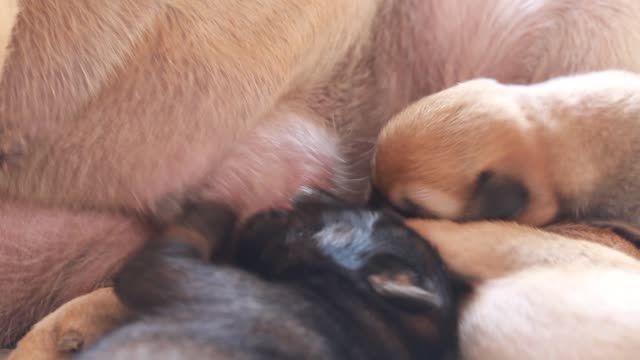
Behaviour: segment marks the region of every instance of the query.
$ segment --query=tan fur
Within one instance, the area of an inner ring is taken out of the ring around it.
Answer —
[[[215,165],[223,165],[224,153],[233,153],[231,145],[248,136],[255,137],[254,130],[268,124],[287,123],[286,113],[295,108],[296,123],[306,122],[310,132],[328,128],[327,109],[352,92],[337,91],[341,86],[329,82],[342,82],[359,96],[350,101],[377,101],[376,87],[389,87],[389,83],[357,83],[356,78],[369,75],[361,63],[373,63],[374,70],[391,78],[378,65],[398,66],[370,55],[377,45],[405,51],[385,39],[399,30],[391,28],[378,34],[374,27],[388,16],[426,15],[434,29],[424,36],[425,45],[417,42],[414,67],[428,55],[450,52],[442,63],[437,55],[421,68],[441,71],[445,76],[425,75],[420,91],[407,84],[408,94],[387,100],[392,110],[421,91],[437,90],[453,82],[480,75],[526,81],[545,78],[556,73],[617,66],[634,70],[639,66],[630,52],[640,41],[633,33],[640,7],[633,1],[584,5],[576,10],[572,1],[558,1],[545,6],[534,2],[482,1],[469,5],[456,0],[445,5],[397,5],[392,1],[345,2],[341,1],[250,1],[239,7],[235,1],[123,0],[106,3],[83,3],[80,7],[61,0],[50,1],[24,0],[14,32],[18,34],[0,86],[0,114],[4,152],[13,158],[0,178],[0,193],[4,198],[65,207],[155,210],[168,198],[180,199],[196,188],[202,191],[211,182],[217,189],[211,196],[237,197],[240,189],[224,192],[228,180],[207,179]],[[503,34],[505,45],[489,51],[496,57],[452,68],[447,59],[479,59],[488,53],[483,41],[494,44],[497,31]],[[526,20],[516,33],[506,14],[516,14]],[[341,131],[369,132],[363,125],[342,126]],[[449,20],[453,18],[482,24],[479,29]],[[455,35],[453,47],[442,43],[451,30]],[[577,49],[560,58],[555,48]],[[606,28],[592,26],[608,13]],[[373,137],[382,119],[370,120]],[[341,158],[330,151],[319,156],[334,157],[334,168]],[[384,116],[386,112],[369,109],[374,116]],[[318,100],[329,102],[320,112]],[[547,42],[549,32],[557,36],[553,42]],[[507,60],[514,72],[505,70]],[[584,37],[591,45],[582,48]],[[592,56],[581,56],[584,51],[592,52]],[[402,7],[416,7],[411,13]]]
[[[142,243],[149,228],[133,214],[175,216],[184,198],[199,197],[230,202],[243,217],[266,207],[285,204],[301,185],[333,187],[342,194],[361,200],[366,195],[374,140],[385,121],[413,101],[458,82],[480,76],[493,77],[505,82],[532,82],[560,74],[617,67],[634,69],[636,60],[627,56],[638,47],[638,4],[634,1],[429,0],[311,1],[275,0],[114,0],[108,1],[22,0],[0,81],[0,290],[13,295],[0,298],[0,344],[11,344],[28,326],[61,303],[90,289],[113,273],[130,251]],[[0,28],[9,29],[3,16],[12,12],[0,11]],[[4,1],[0,10],[9,9]]]
[[[580,237],[568,237],[517,224],[484,222],[461,224],[445,221],[411,220],[407,223],[437,247],[450,270],[474,282],[473,294],[463,306],[459,326],[460,348],[464,360],[550,359],[580,359],[584,360],[635,359],[640,349],[640,340],[637,335],[640,327],[640,263],[636,250],[633,257],[596,243],[622,243],[624,239],[609,234],[602,240],[595,240],[603,234],[601,229],[581,228],[580,233],[588,234],[589,241]],[[577,234],[573,226],[567,228],[555,227],[553,231]]]
[[[74,353],[87,347],[105,333],[111,330],[126,320],[132,313],[121,303],[111,288],[102,288],[74,299],[65,304],[38,322],[25,337],[21,339],[16,348],[10,355],[8,360],[42,360],[71,359]]]
[[[235,1],[119,1],[106,3],[90,2],[79,5],[61,1],[25,0],[15,32],[20,34],[0,85],[0,116],[5,137],[23,138],[28,143],[18,162],[0,177],[0,191],[4,196],[33,202],[81,207],[110,207],[151,208],[158,197],[181,192],[214,161],[210,154],[219,153],[233,141],[254,127],[279,98],[326,78],[339,61],[370,28],[379,2],[307,1],[251,2],[239,7]],[[27,97],[38,99],[39,105],[34,107]],[[187,164],[183,159],[203,159]],[[65,26],[72,19],[75,27]],[[159,182],[152,186],[149,177]]]
[[[473,200],[471,196],[480,173],[487,171],[514,179],[525,186],[529,196],[528,204],[516,218],[520,222],[536,225],[546,224],[559,215],[587,218],[621,219],[637,224],[640,207],[640,168],[636,160],[640,154],[640,77],[632,73],[612,70],[558,78],[530,86],[506,85],[487,79],[478,79],[463,83],[421,100],[395,117],[381,133],[377,147],[375,180],[396,205],[408,199],[443,218],[462,219]],[[456,205],[453,212],[450,204],[430,195],[438,191]]]

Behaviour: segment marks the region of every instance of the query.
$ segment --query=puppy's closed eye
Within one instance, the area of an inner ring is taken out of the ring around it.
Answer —
[[[400,214],[406,217],[430,217],[424,209],[408,198],[404,198],[398,205],[394,207]]]
[[[519,215],[527,206],[529,198],[528,192],[523,184],[509,176],[499,175],[489,171],[485,171],[480,174],[477,180],[475,189],[465,212],[465,220],[501,220],[512,219]]]
[[[408,198],[404,198],[399,204],[393,204],[377,187],[373,186],[367,203],[367,206],[373,209],[380,210],[380,209],[386,212],[395,214],[410,218],[413,217],[432,217],[431,214]]]

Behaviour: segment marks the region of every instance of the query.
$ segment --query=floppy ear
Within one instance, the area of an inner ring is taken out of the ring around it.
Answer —
[[[431,309],[436,309],[442,307],[444,300],[437,292],[427,289],[416,282],[410,281],[410,274],[404,273],[398,273],[396,274],[373,274],[368,277],[368,281],[376,293],[395,306],[411,312],[416,311],[425,311]]]
[[[500,175],[487,171],[480,174],[470,202],[465,212],[465,220],[505,220],[515,218],[526,206],[529,199],[528,192],[522,183],[508,176]]]
[[[441,288],[441,284],[435,283],[430,281],[411,269],[406,265],[391,259],[385,259],[376,263],[376,270],[367,273],[366,279],[374,292],[392,305],[408,312],[422,312],[442,308],[447,300],[443,294],[445,289]]]

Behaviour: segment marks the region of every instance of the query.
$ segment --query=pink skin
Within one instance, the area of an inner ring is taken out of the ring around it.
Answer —
[[[70,299],[90,291],[111,277],[126,258],[142,245],[150,233],[150,228],[140,220],[119,215],[94,212],[77,212],[20,205],[11,202],[0,205],[0,294],[0,344],[8,345],[16,340],[15,336],[25,331],[27,326]],[[271,125],[256,129],[255,133],[233,146],[221,160],[220,164],[206,182],[197,186],[202,190],[201,196],[231,203],[243,217],[270,206],[287,206],[289,198],[303,186],[317,186],[330,187],[334,176],[333,171],[335,160],[335,140],[324,130],[308,125],[300,117],[284,113]]]
[[[199,158],[183,157],[172,164],[169,178],[139,178],[124,185],[149,198],[140,199],[147,204],[161,199],[171,187],[167,182],[176,181],[173,187],[194,189],[207,198],[231,202],[244,216],[269,206],[283,206],[300,187],[306,185],[343,188],[347,179],[363,185],[368,175],[367,157],[379,128],[394,113],[418,98],[460,81],[480,76],[494,77],[503,82],[528,82],[570,72],[627,66],[613,58],[609,63],[603,55],[591,50],[596,48],[597,34],[590,34],[587,42],[578,41],[572,46],[588,48],[572,49],[580,61],[568,61],[551,45],[555,23],[545,20],[565,10],[575,16],[565,18],[570,26],[577,16],[573,8],[583,3],[579,1],[549,2],[526,0],[450,0],[403,0],[387,4],[392,10],[382,12],[374,50],[385,49],[376,54],[370,74],[357,77],[360,87],[351,92],[340,86],[327,92],[334,103],[346,99],[361,104],[357,106],[331,105],[317,111],[319,116],[339,125],[337,130],[298,113],[284,110],[274,112],[268,124],[253,130],[229,146],[220,147],[215,154],[208,153]],[[0,345],[10,344],[34,322],[62,303],[95,287],[111,276],[122,262],[144,242],[150,230],[137,218],[96,212],[76,212],[60,209],[46,209],[2,200],[0,207]],[[356,187],[359,196],[367,192],[367,186]],[[476,27],[478,19],[491,20]],[[351,153],[345,152],[345,145],[350,145]],[[344,80],[337,76],[336,84]]]
[[[25,319],[39,319],[58,306],[72,298],[90,291],[108,278],[129,254],[133,253],[143,242],[146,236],[146,229],[138,223],[124,217],[85,212],[81,213],[59,210],[50,210],[20,205],[13,203],[3,203],[0,207],[0,308],[0,317],[2,324],[0,331],[0,341],[8,342],[10,335],[24,331]]]

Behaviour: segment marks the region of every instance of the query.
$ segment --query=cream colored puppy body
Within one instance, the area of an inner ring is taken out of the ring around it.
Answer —
[[[618,359],[635,359],[640,350],[640,263],[637,259],[598,244],[571,238],[516,224],[483,222],[463,224],[441,221],[410,220],[409,225],[434,244],[451,270],[474,282],[474,293],[464,306],[460,317],[459,332],[461,349],[464,360],[553,359],[599,360]]]
[[[463,357],[467,360],[540,360],[551,359],[584,360],[637,359],[640,352],[640,342],[638,335],[640,328],[640,271],[630,272],[611,267],[591,267],[577,266],[559,269],[555,268],[545,268],[523,271],[504,278],[492,280],[481,286],[462,314],[459,332]]]
[[[489,79],[477,79],[460,84],[419,101],[395,117],[382,132],[377,146],[375,181],[399,207],[406,201],[438,217],[462,220],[490,218],[514,218],[522,222],[537,225],[545,224],[558,216],[594,219],[621,219],[640,226],[640,164],[636,159],[640,158],[640,76],[628,72],[612,70],[557,78],[531,86],[505,85]]]
[[[640,226],[640,135],[640,78],[637,74],[621,71],[604,71],[570,77],[559,78],[529,87],[514,87],[515,91],[522,93],[525,111],[536,126],[535,135],[539,140],[537,150],[544,155],[545,173],[551,187],[548,191],[554,192],[559,204],[561,213],[578,218],[599,219],[618,219]],[[531,208],[530,217],[535,218],[535,208]]]

